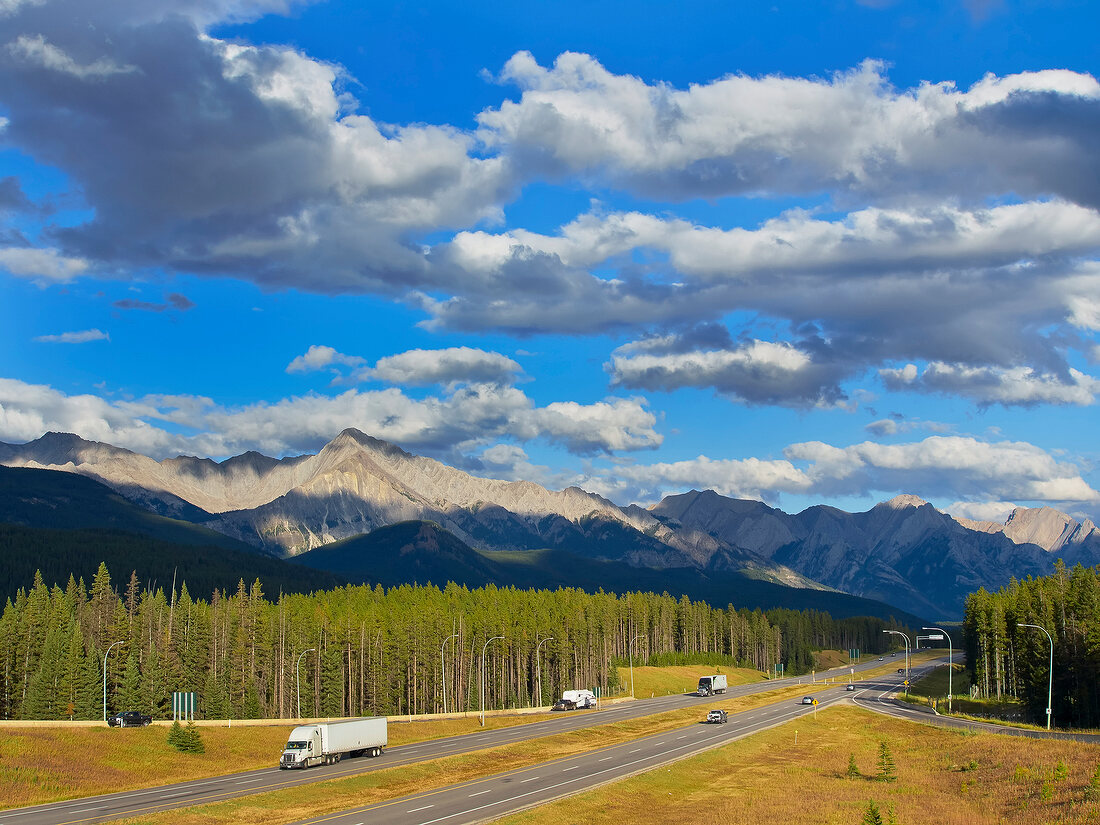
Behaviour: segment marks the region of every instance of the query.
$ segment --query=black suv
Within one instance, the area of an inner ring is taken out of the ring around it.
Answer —
[[[115,715],[108,718],[108,726],[130,727],[151,725],[152,719],[151,715],[145,714],[138,711],[127,711]]]

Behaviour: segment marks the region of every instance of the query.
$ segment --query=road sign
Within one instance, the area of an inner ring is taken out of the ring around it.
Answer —
[[[909,686],[910,683],[909,680],[904,680],[904,684],[905,686]]]
[[[818,700],[814,699],[812,702],[812,703],[814,706],[818,705]]]

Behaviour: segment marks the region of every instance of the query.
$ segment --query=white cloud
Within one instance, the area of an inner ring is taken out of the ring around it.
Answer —
[[[528,52],[519,52],[508,61],[500,77],[519,86],[523,96],[479,115],[483,140],[509,152],[543,175],[596,175],[637,191],[682,198],[746,193],[765,194],[804,193],[828,190],[878,196],[945,192],[973,197],[1012,191],[1025,195],[1056,193],[1096,205],[1100,175],[1077,180],[1083,169],[1097,169],[1083,132],[1074,128],[1089,116],[1075,104],[1100,99],[1100,86],[1092,76],[1057,70],[985,78],[965,92],[948,83],[928,83],[899,93],[890,87],[882,65],[872,61],[828,79],[731,76],[681,89],[609,72],[588,54],[563,53],[550,69],[540,66]],[[1045,140],[1036,140],[1035,109],[1039,106],[1052,115],[1038,128]]]
[[[686,387],[710,387],[751,403],[803,406],[832,406],[843,396],[837,383],[841,372],[827,364],[818,364],[806,353],[790,344],[756,340],[722,349],[657,352],[646,351],[654,348],[652,341],[623,346],[617,350],[608,366],[614,384],[630,388],[670,391]]]
[[[15,276],[39,281],[60,283],[69,282],[86,271],[89,267],[88,261],[82,259],[64,256],[55,249],[44,249],[25,247],[0,247],[0,267]]]
[[[35,337],[34,340],[38,342],[55,343],[84,343],[101,340],[110,340],[110,336],[106,333],[98,329],[91,329],[87,330],[67,332],[59,334],[45,335]]]
[[[836,496],[889,498],[904,492],[930,499],[954,498],[966,502],[987,502],[994,499],[1047,503],[1065,510],[1084,501],[1095,506],[1100,496],[1082,477],[1080,468],[1026,442],[987,442],[960,436],[932,436],[920,441],[888,446],[869,442],[840,447],[820,442],[807,442],[789,445],[783,459],[714,459],[704,456],[684,461],[618,466],[604,472],[595,471],[582,485],[620,501],[655,501],[666,495],[692,489],[712,489],[729,497],[758,499],[778,505],[783,494],[824,499]]]
[[[942,510],[957,519],[962,518],[974,521],[984,521],[1003,525],[1017,505],[1011,502],[995,501],[980,501],[970,502],[960,501],[949,504]]]
[[[361,357],[345,355],[331,347],[323,345],[311,345],[305,354],[295,357],[286,368],[286,373],[301,373],[319,370],[335,365],[340,365],[356,367],[361,365],[365,362]]]
[[[317,450],[344,428],[354,427],[412,450],[431,455],[468,452],[501,439],[552,442],[582,454],[644,449],[660,444],[661,436],[654,430],[655,418],[638,399],[611,399],[586,406],[569,402],[538,407],[519,389],[495,385],[469,385],[439,396],[414,399],[394,388],[364,393],[353,389],[332,397],[313,394],[229,408],[203,396],[151,395],[135,399],[116,400],[88,394],[71,396],[46,385],[34,385],[13,379],[0,379],[0,441],[25,442],[52,430],[70,432],[159,457],[181,453],[221,457],[253,449],[273,456]],[[158,421],[171,425],[170,430],[159,427]]]
[[[374,379],[396,384],[421,386],[459,382],[468,383],[491,383],[512,384],[522,369],[516,361],[502,354],[469,347],[454,347],[434,350],[417,349],[379,359],[374,367],[361,370],[355,376],[360,380]]]
[[[101,79],[109,76],[137,71],[137,67],[130,65],[121,65],[109,58],[101,57],[89,63],[79,63],[71,56],[53,44],[48,43],[42,35],[32,36],[22,35],[7,45],[7,51],[13,56],[51,71],[61,72],[82,80],[93,79]]]
[[[1039,372],[1033,368],[1024,366],[1005,368],[932,362],[918,378],[915,365],[909,364],[903,370],[884,369],[879,372],[888,387],[899,390],[903,389],[942,393],[970,398],[980,405],[1027,406],[1043,404],[1088,406],[1094,404],[1100,389],[1100,381],[1074,368],[1069,368],[1064,375]]]

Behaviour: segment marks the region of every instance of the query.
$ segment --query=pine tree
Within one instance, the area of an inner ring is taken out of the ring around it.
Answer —
[[[198,730],[193,722],[188,722],[187,726],[183,730],[182,740],[180,750],[187,753],[191,753],[200,754],[205,752],[205,747]]]
[[[1085,799],[1092,802],[1100,801],[1100,765],[1098,765],[1090,781],[1085,790]]]
[[[185,736],[184,731],[177,718],[171,725],[167,738],[167,743],[178,750],[183,750],[183,743]]]
[[[851,753],[849,761],[847,771],[848,778],[852,779],[861,778],[861,773],[855,759],[854,753]]]
[[[879,747],[879,772],[878,777],[880,781],[889,782],[893,782],[897,780],[896,766],[889,748],[886,742],[882,740]]]
[[[885,825],[883,818],[878,807],[874,801],[870,800],[862,820],[862,825]]]

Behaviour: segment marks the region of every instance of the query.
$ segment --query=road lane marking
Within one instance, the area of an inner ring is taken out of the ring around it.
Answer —
[[[638,748],[640,749],[635,749],[628,752],[628,754],[631,754],[636,753],[641,751],[642,749]]]
[[[492,789],[488,789],[480,791],[467,795],[470,797],[472,797],[484,794],[491,792]]]
[[[610,756],[599,759],[598,762],[600,762],[607,761],[614,758],[614,756]]]
[[[570,771],[580,767],[579,765],[573,765],[575,766],[568,767],[563,769],[563,772]]]
[[[541,777],[537,776],[533,776],[535,777],[530,777],[526,779],[521,780],[520,784],[522,784],[539,779]]]
[[[434,807],[434,805],[427,805],[415,809],[411,809],[407,811],[409,813],[416,812],[428,809]]]

